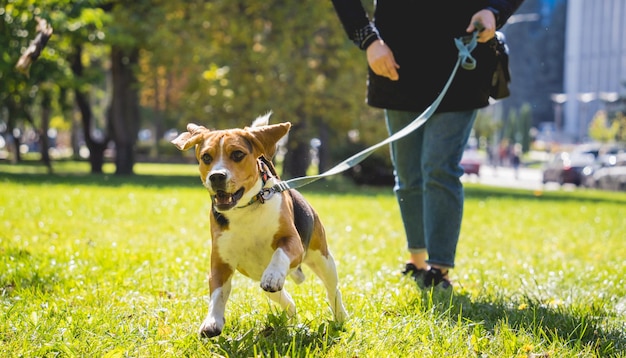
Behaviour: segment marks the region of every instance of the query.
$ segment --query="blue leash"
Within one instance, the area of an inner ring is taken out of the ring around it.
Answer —
[[[477,45],[477,39],[478,31],[474,31],[473,35],[455,39],[455,44],[459,52],[457,60],[449,78],[442,91],[432,104],[422,113],[409,124],[405,127],[384,140],[352,156],[323,173],[317,175],[295,178],[279,182],[270,188],[268,188],[270,192],[281,192],[290,189],[298,188],[309,184],[325,177],[331,176],[342,172],[353,167],[362,161],[379,148],[406,136],[421,127],[434,113],[438,107],[446,93],[459,67],[460,66],[468,70],[473,70],[476,66],[476,60],[472,57],[471,53]]]

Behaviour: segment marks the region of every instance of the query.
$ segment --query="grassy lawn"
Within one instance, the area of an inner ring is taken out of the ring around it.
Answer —
[[[87,166],[68,163],[55,165],[55,175],[48,176],[42,168],[26,165],[15,167],[0,163],[0,357],[180,357],[213,356],[236,357],[443,357],[626,357],[626,194],[591,191],[537,193],[467,184],[465,218],[453,277],[454,293],[423,292],[399,273],[405,258],[405,242],[396,202],[390,188],[356,188],[338,179],[311,184],[301,190],[321,215],[337,263],[343,297],[351,318],[343,327],[333,323],[320,282],[305,268],[308,279],[300,286],[288,280],[286,286],[299,307],[296,319],[288,320],[270,303],[256,283],[240,275],[235,277],[223,335],[206,341],[197,337],[197,330],[207,311],[210,240],[208,221],[210,204],[193,165],[137,165],[138,176],[128,177],[86,175]]]

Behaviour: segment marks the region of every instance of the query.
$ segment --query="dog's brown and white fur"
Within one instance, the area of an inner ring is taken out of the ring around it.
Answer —
[[[270,188],[278,181],[271,163],[260,158],[271,159],[275,154],[277,142],[289,132],[290,123],[268,125],[270,114],[256,119],[252,126],[241,129],[214,130],[188,123],[187,130],[171,142],[181,150],[187,150],[194,146],[202,182],[210,194],[212,201],[211,226],[212,246],[209,284],[210,292],[210,304],[208,314],[200,327],[200,335],[206,337],[218,336],[222,331],[225,323],[225,306],[231,290],[231,279],[235,271],[260,282],[260,287],[292,317],[296,311],[294,301],[284,288],[285,280],[288,274],[299,284],[305,279],[300,266],[304,262],[323,282],[327,291],[327,297],[336,321],[343,322],[347,317],[338,286],[338,279],[335,263],[327,245],[324,229],[315,211],[296,190],[289,190],[275,193],[268,198],[259,198],[262,188]]]

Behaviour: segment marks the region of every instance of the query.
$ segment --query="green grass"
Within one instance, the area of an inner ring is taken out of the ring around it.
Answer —
[[[208,220],[210,206],[206,192],[200,185],[194,165],[137,165],[138,176],[88,175],[86,165],[68,163],[55,165],[55,176],[36,166],[0,164],[0,357],[178,357],[182,356],[273,357],[626,357],[626,194],[590,191],[536,193],[467,184],[465,218],[458,250],[454,294],[422,292],[398,273],[406,257],[405,242],[396,202],[389,188],[355,188],[339,179],[316,183],[301,189],[322,217],[338,267],[342,292],[351,318],[343,327],[332,323],[323,288],[306,268],[307,281],[299,286],[288,280],[287,287],[297,304],[298,316],[290,321],[268,301],[257,284],[238,274],[226,312],[227,323],[222,336],[208,340],[198,339],[196,332],[207,311],[210,242]]]

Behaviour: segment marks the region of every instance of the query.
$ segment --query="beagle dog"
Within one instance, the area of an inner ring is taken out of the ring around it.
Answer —
[[[231,279],[235,271],[257,281],[270,299],[280,305],[291,318],[296,312],[295,303],[284,287],[288,274],[298,285],[306,279],[300,265],[305,264],[320,278],[326,289],[328,301],[336,322],[344,322],[348,316],[342,302],[335,262],[327,245],[324,229],[317,214],[300,193],[292,189],[282,191],[272,190],[273,186],[280,181],[271,160],[275,153],[278,141],[287,134],[291,126],[289,122],[269,125],[269,113],[256,119],[250,127],[222,130],[211,130],[195,124],[187,124],[187,131],[171,141],[182,152],[194,147],[202,183],[209,193],[212,203],[210,221],[212,244],[209,283],[210,301],[208,314],[200,326],[199,333],[201,337],[212,337],[220,335],[225,324],[225,306],[231,290]]]

